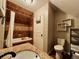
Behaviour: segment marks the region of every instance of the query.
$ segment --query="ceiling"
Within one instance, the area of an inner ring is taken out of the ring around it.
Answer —
[[[34,4],[32,5],[27,5],[25,1],[26,0],[8,0],[24,8],[33,12],[34,12],[45,4],[49,1],[54,5],[60,9],[68,14],[69,14],[78,18],[79,18],[78,14],[79,16],[79,0],[34,0]]]
[[[52,3],[53,4],[65,12],[72,15],[73,16],[77,17],[78,19],[79,17],[79,0],[50,0]]]
[[[34,3],[32,5],[28,5],[25,1],[26,0],[8,0],[24,8],[33,12],[34,12],[41,7],[49,1],[47,0],[34,0]]]

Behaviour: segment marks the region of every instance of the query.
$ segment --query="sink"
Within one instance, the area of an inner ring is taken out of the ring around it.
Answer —
[[[22,52],[18,52],[16,55],[16,57],[10,59],[40,59],[40,56],[36,53],[32,51],[20,51]]]

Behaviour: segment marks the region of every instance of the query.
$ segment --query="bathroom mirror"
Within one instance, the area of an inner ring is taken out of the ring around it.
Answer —
[[[9,1],[7,1],[6,12],[6,18],[5,23],[5,27],[4,40],[5,40],[4,43],[4,48],[10,47],[21,43],[25,43],[28,42],[33,43],[33,38],[32,40],[33,36],[33,13],[25,9],[24,9],[21,7]],[[14,16],[11,12],[14,12],[15,14]],[[14,22],[12,23],[11,24],[12,21]],[[14,21],[12,20],[14,19]],[[25,41],[25,39],[26,39],[26,40]]]
[[[15,4],[9,1],[7,1],[7,7],[10,11],[11,10],[15,12],[15,17],[14,21],[13,28],[10,29],[13,29],[13,32],[10,32],[14,34],[11,36],[12,42],[10,42],[14,45],[12,46],[22,43],[31,42],[32,44],[33,40],[32,42],[33,34],[33,13]],[[11,25],[12,25],[12,24],[11,23]]]
[[[15,16],[14,26],[13,35],[13,45],[16,45],[22,43],[28,42],[32,42],[32,37],[33,39],[32,32],[32,23],[31,25],[32,19],[24,16],[22,14],[16,13]]]
[[[16,13],[15,16],[14,29],[13,34],[13,38],[18,38],[27,37],[31,37],[30,34],[31,36],[30,31],[31,26],[30,28],[31,19],[22,15],[18,13]]]

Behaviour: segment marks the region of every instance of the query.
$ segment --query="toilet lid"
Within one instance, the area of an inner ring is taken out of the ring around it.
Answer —
[[[63,46],[61,45],[56,45],[54,46],[55,50],[63,50]]]

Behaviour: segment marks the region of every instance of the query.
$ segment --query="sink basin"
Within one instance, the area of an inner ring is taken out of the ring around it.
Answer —
[[[22,52],[18,52],[16,55],[16,57],[10,59],[40,59],[40,56],[36,53],[32,51],[20,51]]]

